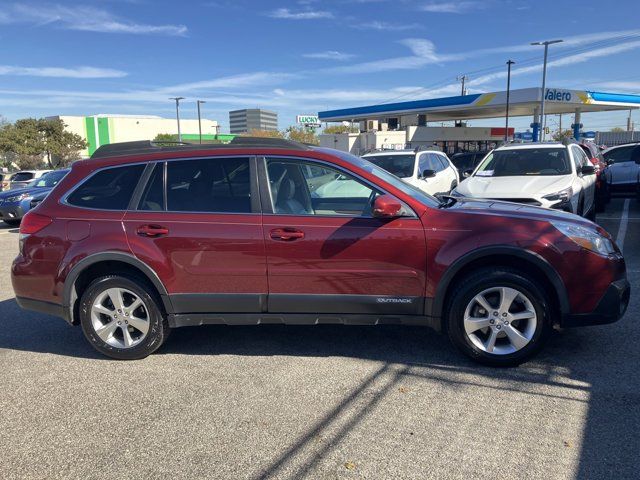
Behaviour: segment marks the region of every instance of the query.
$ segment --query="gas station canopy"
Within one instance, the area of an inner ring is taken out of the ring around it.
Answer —
[[[318,112],[321,122],[354,121],[417,114],[427,115],[425,121],[443,121],[505,117],[507,91],[498,92],[392,103]],[[545,95],[545,114],[557,114],[613,111],[640,108],[640,95],[548,88]],[[542,93],[540,88],[510,90],[509,105],[509,116],[533,116],[538,114]]]

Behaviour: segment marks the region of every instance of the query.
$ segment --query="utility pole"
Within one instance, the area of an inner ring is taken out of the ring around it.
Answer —
[[[504,141],[508,143],[509,135],[509,117],[510,95],[511,68],[511,66],[516,63],[511,60],[506,61],[508,69],[507,84],[506,101],[505,130]]]
[[[634,126],[632,120],[632,109],[630,109],[627,121],[627,130],[628,132],[632,132],[634,130]]]
[[[541,102],[540,118],[543,125],[541,125],[541,140],[544,141],[545,137],[545,127],[544,123],[545,115],[546,77],[546,75],[548,52],[549,45],[563,42],[563,40],[559,39],[558,40],[554,40],[539,42],[532,42],[531,45],[536,46],[544,46],[544,53],[543,72]]]
[[[174,100],[176,105],[176,116],[178,132],[178,142],[182,142],[181,130],[180,127],[179,106],[179,102],[185,98],[183,97],[170,97],[170,100]]]
[[[197,101],[197,111],[198,117],[199,137],[199,143],[202,144],[202,137],[201,118],[201,109],[200,105],[206,103],[206,101],[198,100]]]
[[[467,75],[457,76],[456,79],[457,81],[461,81],[461,95],[463,96],[467,95],[466,94],[465,84],[468,79],[468,77]]]

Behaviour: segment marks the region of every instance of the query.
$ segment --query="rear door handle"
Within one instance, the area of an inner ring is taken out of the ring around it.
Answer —
[[[270,231],[270,237],[275,240],[288,241],[293,241],[299,239],[303,239],[305,235],[303,232],[294,228],[278,228]]]
[[[167,235],[170,231],[165,227],[160,226],[156,225],[144,225],[139,227],[138,227],[136,231],[138,235],[142,236],[151,237],[155,237]]]

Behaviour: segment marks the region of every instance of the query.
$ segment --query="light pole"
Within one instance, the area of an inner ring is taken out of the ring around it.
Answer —
[[[180,127],[179,106],[179,102],[185,98],[183,97],[170,97],[170,99],[175,101],[176,107],[176,114],[178,133],[178,142],[182,142],[181,130]]]
[[[202,144],[202,137],[201,118],[201,110],[200,105],[206,103],[206,101],[198,100],[197,101],[197,110],[198,116],[199,136],[199,143]]]
[[[541,132],[540,136],[542,141],[544,140],[544,134],[545,102],[546,76],[548,49],[549,45],[564,42],[560,39],[556,39],[558,40],[554,40],[539,42],[532,42],[531,45],[536,46],[544,46],[544,53],[543,72],[542,87],[541,110],[540,112]]]
[[[509,114],[510,92],[511,66],[516,63],[511,60],[507,61],[508,70],[507,83],[506,102],[505,137],[504,136],[505,144],[508,140],[509,136]]]

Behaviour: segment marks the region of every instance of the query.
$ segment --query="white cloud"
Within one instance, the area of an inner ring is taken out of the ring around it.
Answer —
[[[414,23],[410,24],[403,24],[391,23],[383,21],[371,21],[360,24],[354,24],[353,27],[358,29],[365,30],[392,31],[401,31],[412,30],[420,27],[420,25]]]
[[[111,78],[119,78],[127,76],[126,72],[118,70],[105,68],[100,68],[85,66],[81,66],[73,68],[57,67],[28,67],[5,65],[0,65],[0,75],[28,76],[43,77],[71,78],[82,79]]]
[[[0,23],[22,23],[33,24],[37,26],[50,25],[56,25],[62,28],[71,30],[110,33],[145,34],[151,34],[175,36],[184,36],[187,32],[187,27],[183,25],[156,25],[140,23],[118,17],[103,9],[87,6],[68,7],[56,4],[52,5],[39,5],[14,3],[7,8],[0,17]]]
[[[337,51],[328,50],[328,51],[309,53],[301,55],[305,58],[318,59],[332,60],[341,61],[345,61],[351,59],[356,56],[353,54]]]
[[[328,11],[311,10],[293,11],[287,8],[279,8],[269,13],[268,16],[275,18],[281,19],[300,20],[323,19],[333,18],[333,14]]]
[[[431,2],[418,7],[420,10],[432,13],[450,13],[461,14],[480,7],[480,3],[475,1],[453,1],[449,2]]]

